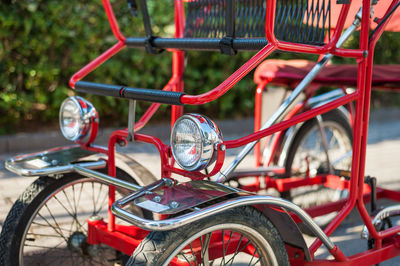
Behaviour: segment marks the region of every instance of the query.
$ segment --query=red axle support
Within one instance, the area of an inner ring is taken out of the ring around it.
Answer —
[[[102,220],[98,221],[94,221],[88,220],[88,234],[87,238],[88,244],[94,245],[101,244],[105,244],[125,254],[130,256],[143,239],[146,237],[149,232],[134,226],[115,225],[115,231],[110,231],[107,229],[108,225]]]

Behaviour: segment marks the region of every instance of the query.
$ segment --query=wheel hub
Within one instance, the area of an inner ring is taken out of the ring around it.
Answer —
[[[87,236],[81,232],[75,232],[69,237],[68,242],[68,246],[71,251],[79,253],[82,255],[88,255],[88,249]]]

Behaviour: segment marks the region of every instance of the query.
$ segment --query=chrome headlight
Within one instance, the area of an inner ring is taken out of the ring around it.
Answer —
[[[65,138],[69,140],[74,141],[82,140],[91,131],[92,127],[92,123],[98,123],[98,116],[97,112],[91,103],[81,97],[77,96],[72,96],[64,100],[60,108],[59,116],[59,120],[61,131]]]
[[[222,134],[215,123],[206,117],[198,114],[185,114],[177,120],[172,130],[171,137],[171,147],[172,153],[177,163],[184,169],[190,171],[202,170],[203,169],[215,161],[217,152],[215,152],[216,144],[222,143]]]

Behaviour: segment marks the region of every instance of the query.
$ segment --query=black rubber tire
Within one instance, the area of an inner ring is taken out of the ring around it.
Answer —
[[[284,164],[285,168],[285,176],[292,176],[291,170],[293,162],[301,144],[310,131],[314,130],[318,126],[316,118],[306,121],[297,132],[290,147]],[[333,123],[336,127],[342,131],[343,137],[346,137],[351,146],[353,140],[352,129],[347,117],[340,111],[335,109],[323,115],[322,116],[324,122],[331,124]],[[327,202],[327,189],[315,188],[310,188],[310,196],[312,192],[312,195],[315,200],[315,205]],[[292,191],[284,191],[280,196],[291,201],[296,201],[296,196],[292,189]],[[332,219],[325,216],[328,219],[320,219],[320,222],[317,222],[321,227],[325,227]],[[305,234],[314,235],[307,227],[302,227],[300,223],[300,226]],[[300,202],[294,202],[304,208],[308,207],[310,206],[305,206]],[[350,170],[348,169],[340,169],[343,170]]]
[[[14,204],[8,214],[3,226],[0,236],[0,265],[10,266],[19,265],[19,254],[22,242],[26,240],[21,238],[23,238],[24,233],[28,226],[30,227],[31,217],[36,213],[43,202],[47,200],[47,197],[74,182],[86,182],[101,183],[97,180],[89,179],[77,174],[72,173],[70,174],[66,174],[59,178],[44,176],[40,177],[31,184],[20,196]],[[138,184],[130,176],[117,168],[117,176],[123,180]],[[145,218],[152,218],[152,213],[142,210],[138,210]],[[145,181],[147,177],[142,174],[147,172],[141,171],[142,177]],[[117,190],[123,195],[127,193],[127,191]],[[63,265],[68,265],[64,260]],[[121,253],[121,261],[123,257]],[[148,171],[147,173],[151,175]],[[71,263],[72,265],[76,263]]]
[[[283,242],[277,230],[267,218],[255,208],[247,206],[233,209],[223,212],[208,218],[202,219],[174,230],[161,232],[152,232],[145,238],[134,252],[126,265],[164,265],[166,259],[175,252],[180,245],[187,245],[184,241],[202,232],[207,232],[206,230],[216,226],[223,226],[219,230],[224,229],[229,230],[229,224],[235,224],[243,227],[245,229],[240,234],[248,234],[247,237],[251,239],[251,230],[256,230],[269,245],[270,251],[266,246],[259,247],[264,253],[273,252],[278,264],[276,265],[289,265],[288,256]]]

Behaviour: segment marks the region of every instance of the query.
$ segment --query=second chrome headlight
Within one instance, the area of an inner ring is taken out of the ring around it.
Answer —
[[[76,141],[81,140],[88,135],[91,130],[93,121],[97,123],[99,119],[97,112],[91,103],[81,97],[78,96],[69,97],[64,100],[60,108],[59,120],[61,131],[65,138],[72,141]]]
[[[215,150],[216,144],[222,143],[222,134],[215,123],[205,116],[197,114],[185,114],[177,120],[172,130],[171,139],[171,149],[176,162],[184,169],[190,171],[202,170],[209,165],[214,162],[216,158],[216,154]]]

